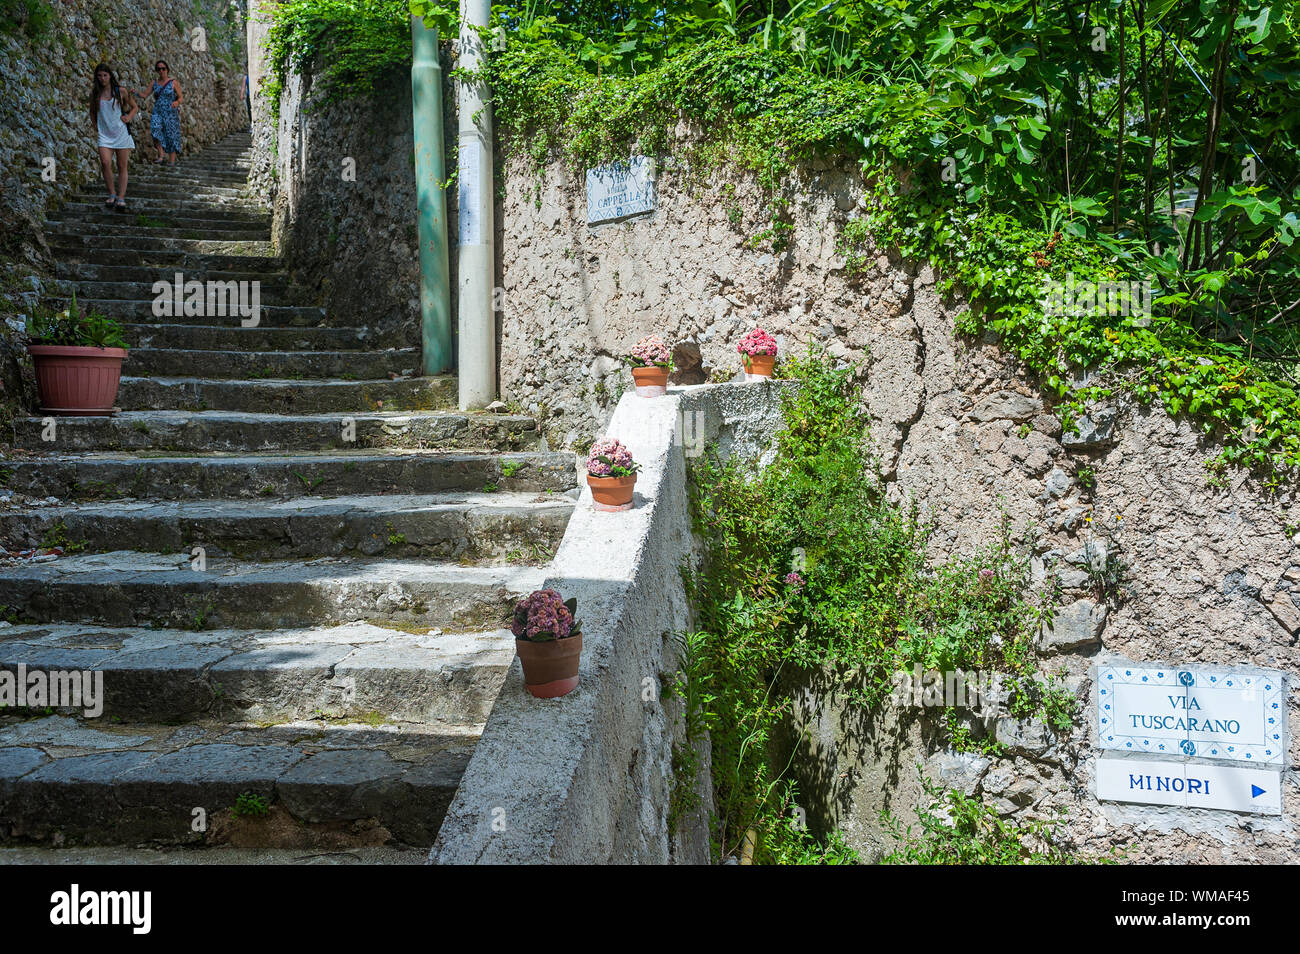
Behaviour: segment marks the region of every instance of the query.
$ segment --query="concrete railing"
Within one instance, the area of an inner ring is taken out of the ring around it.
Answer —
[[[584,636],[580,687],[561,699],[541,700],[528,695],[517,658],[512,665],[430,855],[431,863],[708,863],[708,742],[701,753],[701,777],[694,780],[703,803],[668,831],[674,745],[684,745],[684,722],[677,699],[661,699],[660,676],[677,670],[676,645],[670,636],[691,623],[680,570],[693,551],[688,512],[686,458],[713,444],[721,455],[761,456],[780,420],[776,385],[759,383],[673,388],[667,397],[647,400],[630,393],[621,400],[605,433],[626,443],[641,467],[632,511],[595,513],[585,487],[544,585],[576,599]]]

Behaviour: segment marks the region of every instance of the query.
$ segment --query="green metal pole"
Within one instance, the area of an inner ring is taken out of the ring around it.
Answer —
[[[456,365],[452,330],[446,202],[444,189],[446,180],[444,150],[442,83],[437,29],[426,27],[421,17],[412,16],[411,21],[413,51],[412,82],[414,146],[417,198],[419,251],[421,271],[421,330],[424,374],[432,375],[452,371]]]

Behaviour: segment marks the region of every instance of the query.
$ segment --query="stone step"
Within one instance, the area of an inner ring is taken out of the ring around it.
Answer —
[[[270,230],[271,218],[266,211],[254,208],[220,207],[212,203],[192,202],[165,203],[160,201],[150,200],[134,203],[130,213],[125,214],[106,208],[102,202],[67,203],[60,209],[60,220],[120,226],[125,218],[131,224],[145,225],[149,222],[160,223],[179,228],[194,223],[201,226],[208,223],[223,223],[232,227],[246,226]]]
[[[52,440],[42,440],[47,430],[41,417],[19,418],[14,421],[15,447],[62,453],[90,450],[133,450],[259,452],[377,448],[511,450],[533,450],[539,442],[535,420],[520,416],[442,411],[401,413],[373,412],[346,414],[280,415],[217,411],[132,411],[105,417],[57,417]]]
[[[21,622],[89,622],[117,626],[157,626],[198,630],[218,628],[296,628],[357,621],[383,621],[469,630],[501,626],[516,599],[540,584],[542,570],[526,567],[461,566],[417,561],[325,558],[304,562],[242,562],[226,558],[208,559],[206,570],[193,570],[189,553],[164,555],[122,551],[74,556],[0,569],[0,584],[9,612]]]
[[[159,182],[171,182],[193,180],[204,182],[217,181],[246,181],[251,164],[227,161],[208,162],[198,158],[186,158],[175,164],[156,164],[152,162],[138,163],[134,166],[133,175],[137,179]]]
[[[116,318],[125,322],[183,324],[199,326],[212,324],[221,316],[195,315],[155,317],[153,298],[121,299],[89,297],[77,294],[79,308]],[[320,326],[327,318],[327,311],[319,305],[293,305],[259,304],[259,326],[289,329]],[[70,297],[52,297],[45,300],[53,307],[66,308],[72,303]],[[226,315],[225,319],[234,327],[239,327],[240,318]],[[214,297],[214,312],[217,302]]]
[[[168,274],[159,271],[140,269],[153,277],[147,281],[91,282],[79,281],[74,285],[79,300],[97,300],[142,302],[145,295],[152,295],[155,283],[162,280],[169,291],[162,293],[171,298],[176,272]],[[302,286],[278,285],[263,281],[257,272],[224,279],[202,279],[182,273],[182,286],[190,281],[236,282],[257,282],[259,306],[319,307],[320,293]],[[214,303],[227,296],[225,288],[214,291]],[[65,296],[71,294],[72,286],[69,282],[60,289]],[[244,293],[251,296],[252,290],[250,286]],[[148,303],[152,310],[152,297]],[[201,320],[202,316],[196,316],[195,320]],[[141,313],[138,308],[133,314]]]
[[[185,200],[224,202],[233,201],[247,204],[263,210],[257,197],[248,191],[246,185],[241,184],[225,186],[215,185],[194,185],[182,191],[171,185],[142,182],[132,176],[128,186],[128,202],[134,205],[143,200],[157,200],[165,205],[177,201],[180,195]],[[82,187],[75,195],[79,201],[102,202],[107,195],[105,187],[99,182]]]
[[[136,178],[154,181],[172,181],[193,178],[208,181],[234,178],[246,180],[250,167],[249,163],[226,159],[211,162],[197,156],[184,158],[175,164],[147,162],[134,163],[132,174]]]
[[[227,148],[214,145],[181,156],[175,164],[166,162],[158,163],[151,161],[139,163],[145,168],[162,173],[197,166],[210,166],[218,168],[239,164],[248,165],[252,158],[250,149]],[[140,155],[150,155],[146,151]]]
[[[107,289],[138,289],[141,284],[150,289],[158,281],[174,283],[177,270],[181,273],[184,281],[226,281],[259,280],[263,294],[282,295],[303,287],[294,285],[287,271],[268,272],[264,269],[236,270],[210,267],[201,269],[169,268],[132,265],[56,262],[55,275],[59,280],[79,282],[79,298],[98,296],[85,294],[84,289],[97,284]],[[139,295],[111,294],[97,297],[115,298],[126,297],[138,299]]]
[[[128,182],[127,199],[129,205],[133,187],[142,186],[151,186],[157,189],[170,192],[173,196],[182,197],[200,189],[216,187],[248,191],[247,173],[241,170],[229,171],[212,171],[200,170],[150,171],[144,174],[138,169],[133,171]]]
[[[261,352],[341,352],[340,358],[347,359],[367,347],[368,332],[365,328],[327,327],[277,327],[261,324],[259,311],[259,325],[244,328],[239,317],[227,317],[224,324],[172,324],[161,318],[157,323],[123,323],[123,331],[130,347],[134,349],[183,349],[204,351]],[[190,364],[190,370],[212,371],[210,366]],[[344,367],[352,367],[352,361],[344,360]],[[371,352],[360,352],[369,358]],[[219,318],[208,321],[223,321]]]
[[[164,215],[177,211],[194,213],[203,211],[241,213],[251,217],[269,216],[270,210],[261,204],[251,194],[233,189],[187,190],[185,196],[178,196],[175,190],[162,190],[152,186],[147,187],[132,183],[129,187],[129,200],[135,214]],[[105,208],[106,192],[102,186],[88,187],[79,190],[62,208],[69,213],[113,211]]]
[[[109,243],[103,236],[57,233],[49,235],[51,248],[62,257],[109,264],[128,264],[139,260],[121,254],[125,252],[151,253],[141,260],[149,262],[170,262],[172,258],[161,253],[187,253],[212,256],[242,256],[275,258],[275,250],[270,240],[248,240],[168,238],[158,238],[139,235],[115,235]]]
[[[12,552],[57,545],[80,552],[101,553],[120,549],[127,540],[135,551],[158,553],[190,552],[195,545],[203,548],[209,559],[232,556],[242,560],[278,560],[336,556],[421,558],[466,564],[505,560],[522,563],[546,563],[562,537],[574,504],[564,496],[477,492],[453,494],[315,497],[281,500],[121,501],[0,510],[0,544]]]
[[[138,347],[131,351],[124,364],[125,372],[138,376],[182,376],[200,369],[211,378],[354,378],[358,380],[383,378],[389,375],[415,375],[419,373],[420,355],[416,349],[395,349],[364,351],[258,351],[241,352],[184,348],[162,349]]]
[[[12,672],[94,671],[103,673],[102,695],[94,701],[99,719],[171,723],[199,719],[279,721],[318,718],[363,718],[375,712],[392,721],[471,727],[485,722],[514,654],[513,637],[507,628],[469,633],[410,633],[365,622],[331,626],[274,630],[216,630],[138,629],[80,624],[16,625],[0,629],[0,668]],[[66,715],[83,715],[83,710],[59,709]]]
[[[105,223],[64,220],[47,222],[47,235],[58,237],[81,236],[95,238],[102,242],[110,242],[120,236],[153,239],[183,239],[213,241],[269,241],[270,231],[268,226],[257,223],[245,224],[206,219],[193,221],[173,227],[138,224],[134,221],[120,221],[124,217],[119,213],[119,223]]]
[[[230,843],[290,847],[331,839],[336,843],[431,845],[473,749],[475,731],[302,722],[262,727],[191,724],[179,726],[140,724],[109,726],[55,715],[8,725],[0,734],[0,831],[6,841],[66,844],[179,844]],[[241,798],[247,807],[255,796],[267,814],[261,818],[238,818],[232,810]],[[194,832],[195,808],[203,808],[208,830]]]
[[[65,270],[94,265],[116,267],[138,267],[164,270],[173,273],[178,270],[198,276],[213,270],[233,271],[251,276],[256,272],[265,277],[284,274],[285,263],[282,258],[269,254],[230,254],[194,252],[181,249],[160,248],[126,249],[117,246],[110,248],[79,244],[63,247],[74,254],[59,261],[59,267]]]
[[[156,162],[151,159],[135,163],[141,175],[158,176],[168,176],[187,173],[223,173],[242,172],[246,174],[252,164],[250,155],[229,152],[212,154],[205,150],[194,154],[180,157],[177,162]]]
[[[125,410],[218,410],[281,414],[306,413],[347,413],[359,410],[376,411],[402,411],[448,409],[456,406],[458,395],[455,377],[437,377],[351,381],[343,380],[298,380],[294,381],[180,378],[151,378],[123,377],[117,403]]]
[[[575,457],[569,453],[456,454],[394,450],[337,452],[332,454],[157,457],[111,454],[44,456],[25,460],[12,458],[0,465],[0,489],[38,498],[52,497],[63,500],[93,500],[137,498],[184,501],[217,498],[261,499],[287,497],[390,493],[430,493],[483,490],[489,486],[507,492],[562,493],[576,488]]]

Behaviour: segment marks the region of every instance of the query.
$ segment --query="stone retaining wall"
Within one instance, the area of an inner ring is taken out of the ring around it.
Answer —
[[[54,264],[43,231],[44,219],[84,183],[100,181],[96,133],[87,115],[94,67],[103,60],[115,69],[120,82],[145,90],[153,80],[155,59],[164,58],[183,88],[182,133],[186,154],[249,124],[241,91],[246,60],[240,6],[223,0],[198,0],[185,6],[158,0],[114,4],[96,0],[41,0],[49,22],[39,31],[35,23],[9,24],[0,33],[0,62],[5,63],[4,121],[0,123],[0,293],[0,312],[7,321],[0,329],[0,403],[14,409],[32,390],[31,374],[22,372],[25,354],[17,342],[13,318],[43,292]],[[137,163],[151,153],[149,106],[131,123]],[[194,49],[198,38],[205,49]]]
[[[364,315],[383,347],[419,347],[420,341],[419,262],[410,80],[406,74],[394,74],[389,85],[370,96],[334,97],[310,71],[290,74],[282,89],[278,121],[263,96],[256,108],[252,185],[273,207],[273,237],[299,284],[320,290],[323,305],[334,314]],[[449,176],[455,169],[456,116],[454,84],[446,79],[455,64],[451,44],[442,44],[444,128]],[[449,241],[455,242],[456,189],[447,189],[448,221],[453,223]],[[449,257],[454,316],[457,255],[452,244]]]
[[[734,342],[757,324],[775,334],[785,354],[814,343],[861,367],[861,396],[873,419],[873,440],[894,500],[914,499],[936,525],[932,557],[969,553],[997,537],[1004,517],[1033,546],[1036,583],[1059,587],[1057,623],[1042,636],[1043,672],[1062,670],[1084,704],[1075,731],[1057,739],[1040,726],[1004,722],[990,727],[1005,744],[1006,758],[990,761],[948,753],[933,725],[847,715],[834,688],[809,677],[800,711],[811,732],[802,771],[810,816],[840,826],[869,856],[883,844],[878,811],[888,803],[906,823],[920,791],[915,766],[923,762],[930,777],[986,795],[1008,816],[1042,816],[1067,808],[1070,840],[1083,851],[1129,845],[1134,861],[1277,861],[1294,858],[1300,794],[1295,768],[1300,751],[1293,741],[1281,819],[1123,807],[1096,801],[1089,668],[1104,656],[1159,662],[1252,665],[1300,673],[1300,545],[1293,487],[1272,496],[1238,473],[1222,487],[1208,484],[1206,465],[1217,449],[1189,420],[1120,401],[1095,409],[1076,434],[1063,434],[1049,394],[992,340],[962,339],[953,328],[966,303],[940,293],[935,273],[879,250],[861,275],[851,275],[835,246],[841,227],[859,209],[866,185],[852,165],[814,161],[787,184],[791,230],[784,250],[753,239],[769,225],[767,199],[754,179],[733,169],[691,164],[699,133],[682,126],[670,155],[659,159],[658,211],[617,225],[587,226],[584,172],[559,159],[538,171],[524,155],[508,161],[504,182],[502,397],[541,417],[551,445],[584,449],[628,382],[618,359],[640,336],[656,331],[677,344],[678,382],[734,375],[740,368]],[[1300,706],[1293,692],[1288,709],[1293,729],[1300,723]]]

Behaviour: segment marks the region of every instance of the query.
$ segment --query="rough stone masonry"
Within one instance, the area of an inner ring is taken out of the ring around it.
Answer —
[[[906,820],[921,793],[914,765],[924,763],[929,777],[990,797],[1006,816],[1043,816],[1058,808],[1069,809],[1068,835],[1087,852],[1125,844],[1133,861],[1280,861],[1293,859],[1297,842],[1296,744],[1285,775],[1284,816],[1268,820],[1219,812],[1182,812],[1100,803],[1090,794],[1095,762],[1087,670],[1100,652],[1136,660],[1253,665],[1300,673],[1300,536],[1284,515],[1295,502],[1295,489],[1271,496],[1238,474],[1227,487],[1209,486],[1205,464],[1216,450],[1184,419],[1120,402],[1094,409],[1075,434],[1064,434],[1047,395],[993,342],[958,338],[953,325],[966,303],[940,293],[932,268],[909,265],[881,249],[865,273],[851,277],[835,247],[838,231],[863,201],[864,182],[853,165],[814,160],[791,185],[793,225],[788,249],[751,248],[750,238],[768,226],[766,201],[757,182],[729,168],[694,168],[688,159],[702,132],[681,125],[669,157],[659,163],[657,211],[622,223],[587,227],[584,172],[556,159],[539,172],[524,155],[508,162],[503,212],[501,397],[541,417],[551,445],[580,449],[598,433],[627,381],[619,357],[639,338],[654,331],[677,344],[678,379],[684,383],[730,377],[741,368],[734,342],[758,323],[776,335],[785,354],[818,342],[836,358],[862,364],[862,398],[873,419],[873,438],[893,498],[914,498],[937,525],[933,557],[969,552],[996,535],[1003,516],[1034,541],[1035,582],[1060,584],[1057,619],[1043,634],[1044,669],[1062,669],[1082,703],[1082,723],[1062,737],[1042,725],[1003,721],[991,728],[1010,754],[998,761],[955,755],[922,741],[922,727],[883,715],[850,734],[835,699],[807,686],[802,711],[813,731],[803,788],[817,797],[809,815],[840,826],[869,855],[885,846],[877,816],[887,806]],[[1299,710],[1292,693],[1288,707],[1294,740]]]

